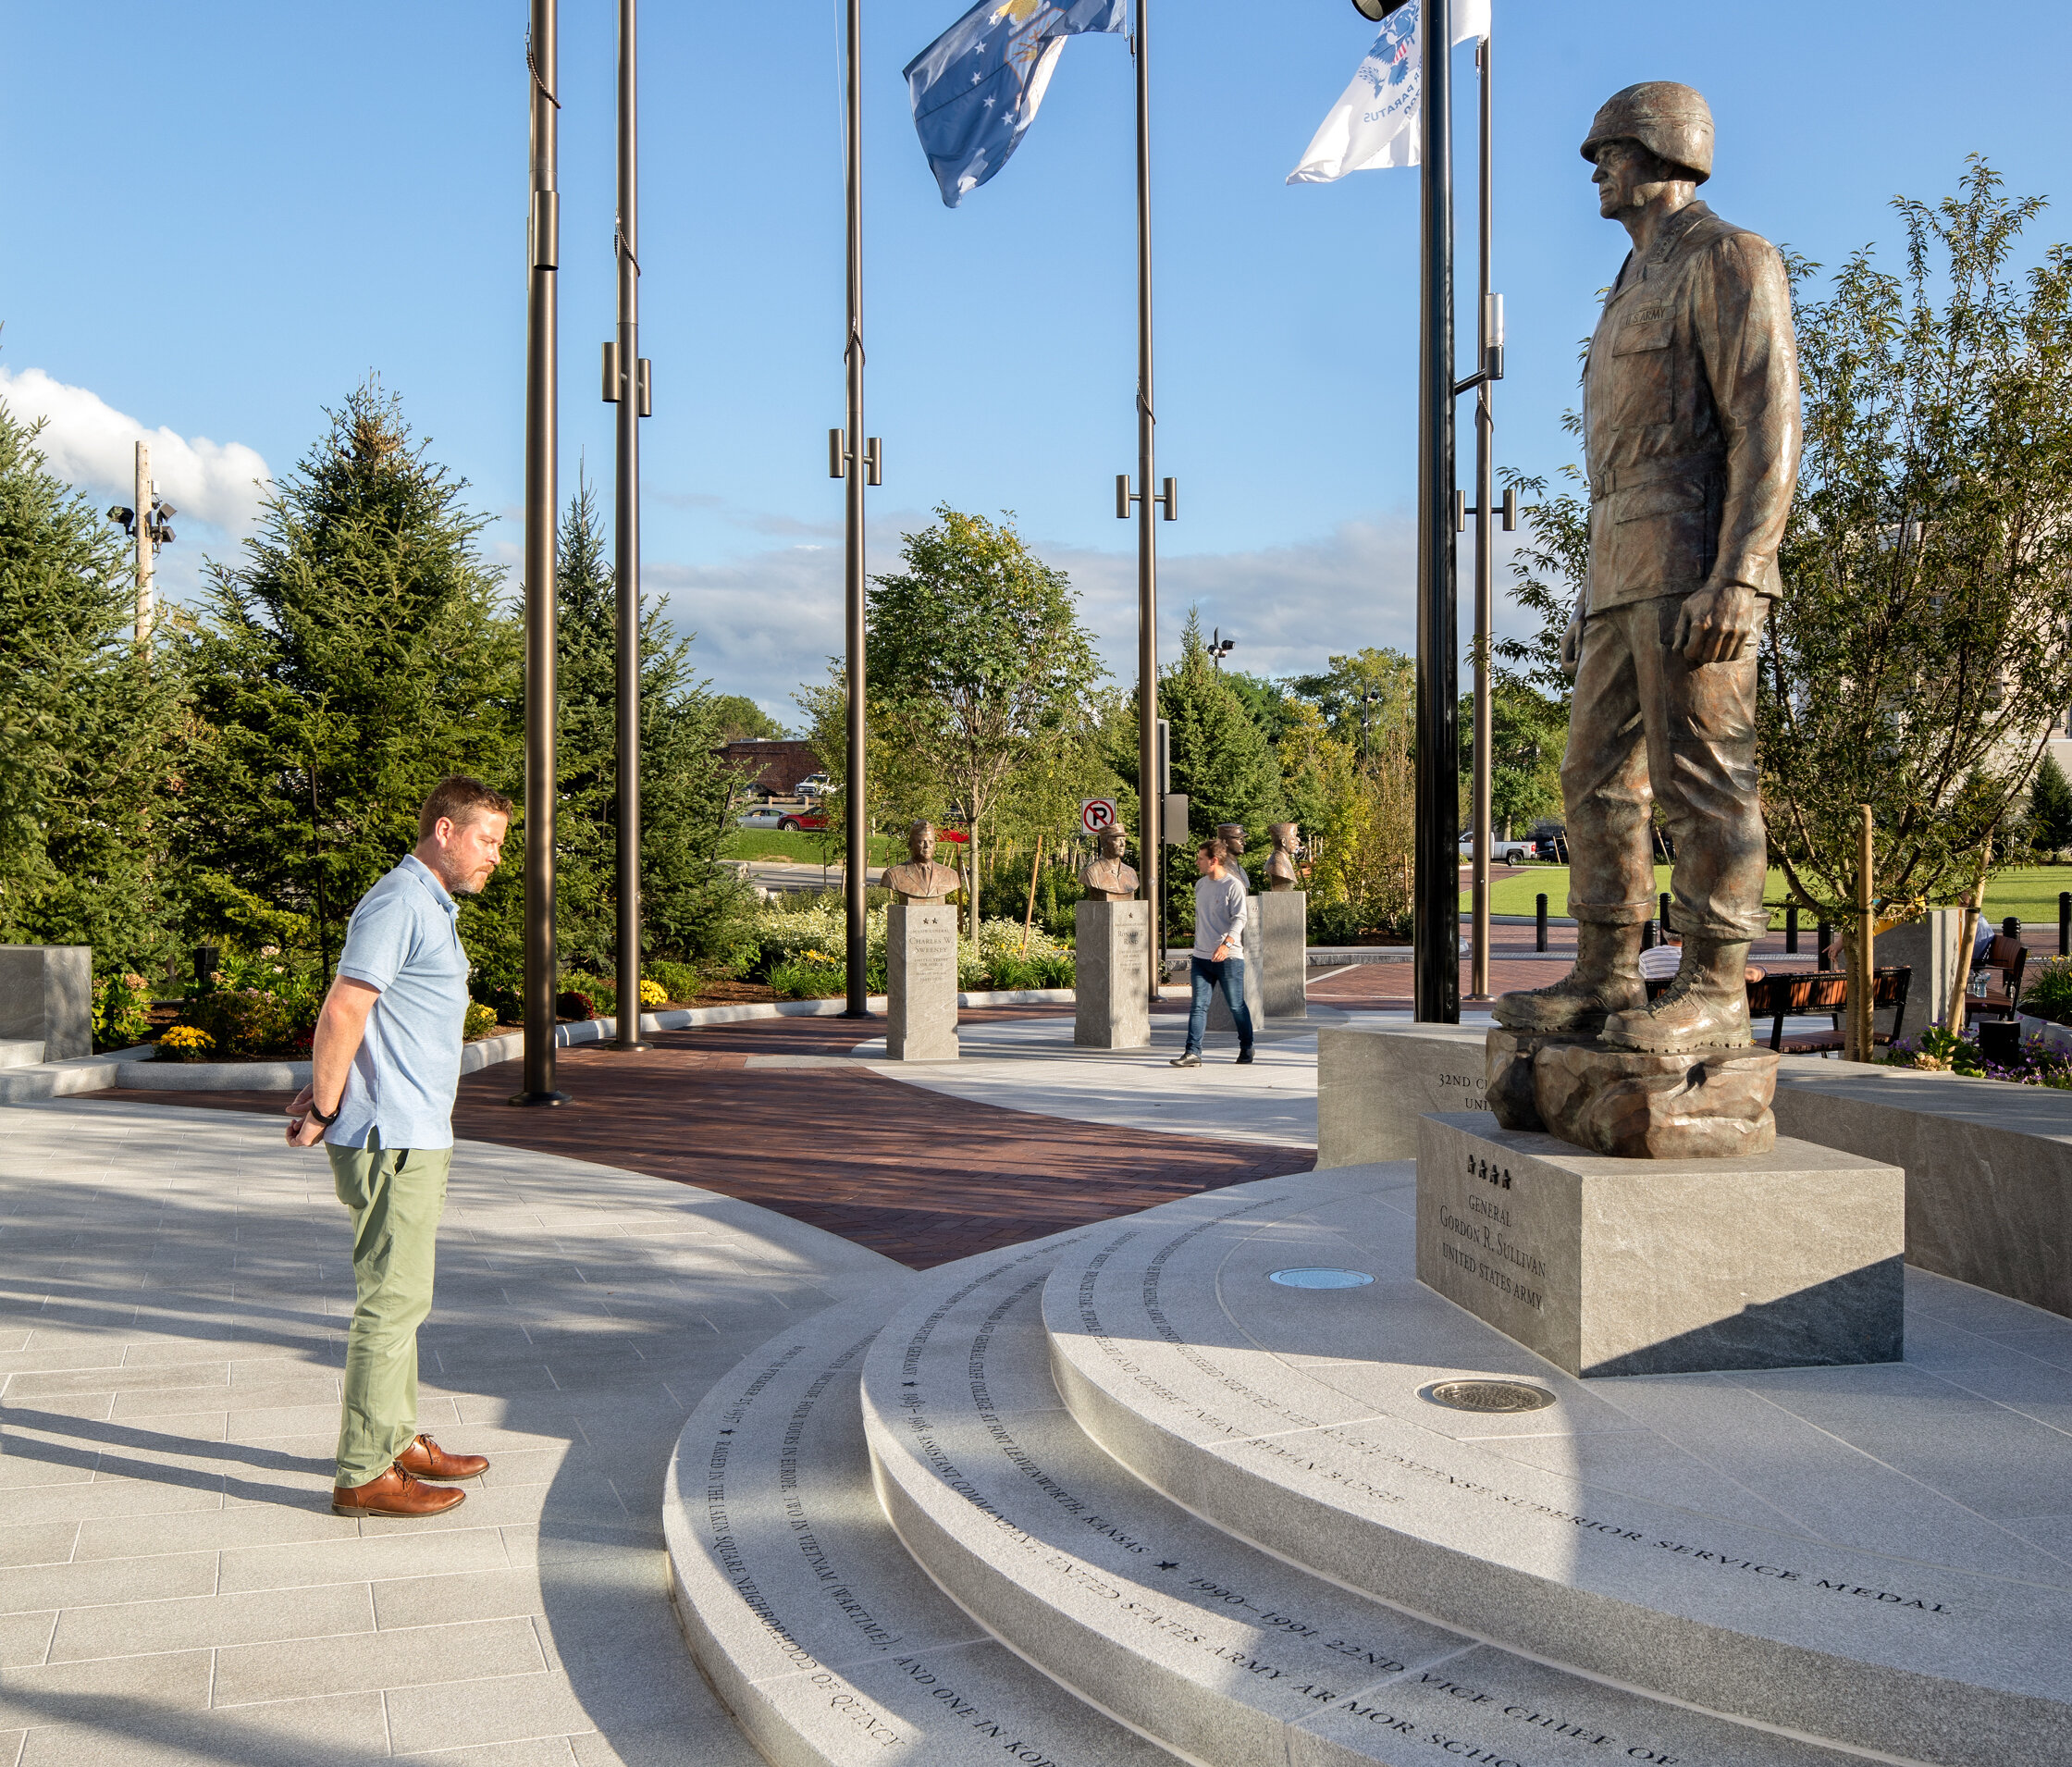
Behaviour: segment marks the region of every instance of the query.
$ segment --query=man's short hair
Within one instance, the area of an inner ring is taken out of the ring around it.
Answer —
[[[450,820],[457,827],[486,814],[512,815],[513,800],[469,776],[454,775],[442,779],[424,802],[419,816],[420,839],[430,838],[440,820]]]
[[[1204,839],[1197,846],[1197,856],[1207,854],[1221,859],[1227,856],[1224,844],[1220,839]]]

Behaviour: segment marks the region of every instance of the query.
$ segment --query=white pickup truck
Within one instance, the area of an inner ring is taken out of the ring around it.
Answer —
[[[1534,858],[1534,845],[1530,840],[1499,838],[1492,834],[1489,838],[1489,855],[1492,863],[1516,864]],[[1474,837],[1471,831],[1460,836],[1459,852],[1463,863],[1473,859]]]

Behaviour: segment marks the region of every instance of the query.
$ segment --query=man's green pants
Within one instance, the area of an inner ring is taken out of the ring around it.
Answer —
[[[417,1331],[433,1304],[437,1231],[443,1213],[451,1150],[389,1150],[372,1145],[364,1149],[327,1146],[338,1197],[352,1211],[357,1301],[349,1329],[336,1483],[341,1489],[357,1488],[387,1473],[417,1434]]]

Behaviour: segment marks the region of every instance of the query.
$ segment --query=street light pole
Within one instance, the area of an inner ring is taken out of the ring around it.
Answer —
[[[510,1100],[516,1105],[560,1105],[568,1097],[555,1089],[555,869],[557,648],[558,255],[558,34],[557,0],[532,0],[527,55],[531,101],[531,192],[529,212],[524,584],[525,698],[524,709],[524,1089]]]
[[[1118,514],[1127,515],[1134,500],[1138,521],[1140,616],[1139,651],[1141,852],[1146,866],[1141,886],[1147,908],[1148,998],[1157,1005],[1164,969],[1163,904],[1156,880],[1164,873],[1163,808],[1158,765],[1157,605],[1154,505],[1162,505],[1166,520],[1177,518],[1177,489],[1171,479],[1154,495],[1155,445],[1148,50],[1148,0],[1136,0],[1133,48],[1136,81],[1136,183],[1138,234],[1138,317],[1140,368],[1137,405],[1139,441],[1139,489],[1132,495],[1126,480],[1118,488]]]
[[[148,443],[140,439],[135,444],[134,500],[135,521],[135,641],[141,646],[148,645],[154,619],[154,550],[151,513],[154,499]]]
[[[637,0],[619,0],[618,124],[617,317],[615,343],[606,379],[616,402],[615,528],[617,813],[617,970],[616,1049],[634,1052],[645,1047],[640,1039],[642,808],[641,804],[640,540],[639,421],[648,409],[648,365],[639,354],[638,321],[636,68]]]
[[[1492,352],[1501,346],[1500,324],[1491,293],[1492,207],[1491,158],[1491,37],[1483,37],[1476,48],[1479,74],[1479,199],[1478,379],[1476,410],[1474,683],[1474,686],[1471,996],[1480,1001],[1489,998],[1490,885],[1490,840],[1493,821],[1492,777],[1493,710],[1490,698],[1494,592],[1493,380],[1501,366]]]
[[[1457,657],[1452,180],[1451,0],[1424,0],[1422,19],[1420,442],[1417,503],[1419,535],[1414,888],[1414,1018],[1421,1022],[1459,1022],[1458,661]]]
[[[868,1015],[868,802],[866,760],[865,489],[880,479],[879,452],[864,437],[864,353],[861,327],[862,284],[861,120],[861,0],[847,0],[846,158],[846,427],[834,466],[845,482],[845,597],[846,631],[845,902],[845,1016],[859,1019]]]

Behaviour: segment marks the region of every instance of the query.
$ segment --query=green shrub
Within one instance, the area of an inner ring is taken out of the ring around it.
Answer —
[[[125,972],[95,978],[92,992],[93,1041],[97,1050],[117,1049],[141,1044],[150,1029],[151,990],[144,977],[134,973]]]
[[[644,973],[663,988],[668,1002],[687,1002],[697,998],[702,987],[702,978],[697,967],[691,964],[656,958],[647,963]]]
[[[2029,975],[2019,1003],[2021,1010],[2031,1016],[2061,1024],[2072,1024],[2072,958],[2055,958],[2046,960]]]
[[[308,1058],[320,1002],[254,988],[218,987],[187,1001],[182,1012],[182,1022],[207,1033],[216,1058]]]

